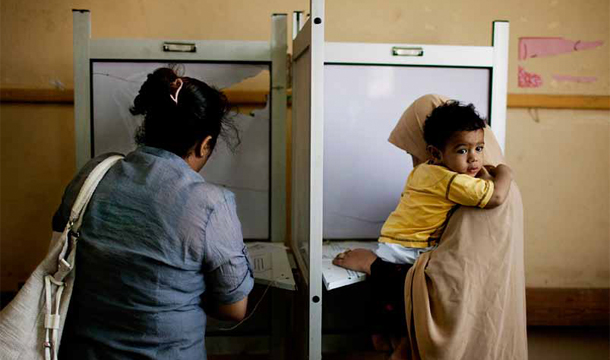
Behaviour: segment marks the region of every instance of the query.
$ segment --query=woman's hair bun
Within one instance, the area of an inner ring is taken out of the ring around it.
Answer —
[[[211,136],[210,146],[213,150],[218,138],[222,138],[231,151],[240,143],[239,132],[231,116],[231,107],[226,97],[222,92],[195,78],[178,76],[176,68],[166,67],[157,69],[149,75],[139,91],[130,110],[133,115],[144,115],[144,121],[136,133],[135,140],[137,144],[161,148],[172,152],[181,157],[185,157],[202,142],[207,136]]]
[[[169,106],[174,103],[169,96],[172,92],[172,84],[179,78],[174,69],[168,68],[159,68],[152,73],[147,75],[147,79],[141,87],[138,94],[134,100],[134,103],[130,110],[133,115],[145,115],[151,111],[157,110],[162,106]]]

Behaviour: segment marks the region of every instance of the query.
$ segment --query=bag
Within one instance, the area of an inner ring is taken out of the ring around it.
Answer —
[[[49,250],[44,259],[37,267],[13,300],[0,312],[0,359],[5,360],[31,360],[40,359],[53,360],[57,359],[57,353],[73,287],[76,249],[79,236],[79,230],[86,207],[99,182],[107,172],[122,156],[115,155],[107,158],[94,168],[85,181],[71,210],[70,219],[62,234],[53,233]]]

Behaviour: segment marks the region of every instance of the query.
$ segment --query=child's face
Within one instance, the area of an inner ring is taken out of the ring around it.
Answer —
[[[472,131],[461,131],[454,134],[449,140],[442,151],[440,151],[440,159],[445,166],[451,170],[461,174],[469,175],[474,177],[481,169],[483,164],[484,133],[483,129]]]

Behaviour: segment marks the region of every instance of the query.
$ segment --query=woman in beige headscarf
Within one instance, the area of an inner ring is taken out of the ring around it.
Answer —
[[[480,359],[527,359],[527,348],[525,306],[525,290],[523,256],[523,213],[521,197],[514,181],[504,204],[492,209],[461,207],[452,216],[437,248],[421,255],[406,275],[404,290],[407,330],[407,352],[411,359]],[[427,161],[429,157],[423,135],[423,124],[430,112],[448,99],[437,95],[425,95],[414,102],[404,113],[388,139],[391,143],[404,150],[419,161]],[[371,274],[371,264],[381,261],[369,250],[357,249],[341,255],[333,262],[337,265]],[[491,130],[486,127],[485,136],[484,161],[486,165],[497,165],[504,161],[500,148]]]

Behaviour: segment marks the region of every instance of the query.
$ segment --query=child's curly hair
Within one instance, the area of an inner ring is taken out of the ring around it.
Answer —
[[[453,134],[460,131],[473,131],[485,128],[487,122],[480,117],[473,104],[466,105],[454,100],[450,100],[445,103],[435,108],[426,119],[423,130],[426,143],[442,150]]]

